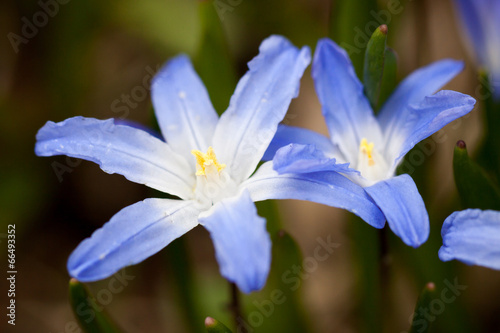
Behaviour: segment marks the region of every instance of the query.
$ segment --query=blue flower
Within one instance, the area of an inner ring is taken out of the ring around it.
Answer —
[[[363,91],[363,86],[356,76],[352,64],[345,51],[329,39],[319,40],[313,62],[313,76],[324,116],[330,133],[330,138],[305,129],[284,126],[280,127],[266,154],[265,159],[273,159],[275,169],[281,174],[292,173],[327,173],[335,169],[363,188],[383,213],[383,218],[366,222],[377,228],[383,228],[386,219],[390,227],[407,245],[417,247],[427,240],[429,232],[429,219],[424,203],[411,177],[406,174],[395,176],[396,168],[407,152],[419,142],[431,135],[453,120],[469,112],[474,106],[475,100],[469,96],[452,91],[441,91],[431,95],[463,69],[462,62],[447,60],[440,61],[418,70],[402,81],[381,109],[380,113],[376,118]],[[363,207],[357,205],[346,208],[354,213]]]
[[[490,82],[495,99],[500,100],[500,2],[496,0],[455,0],[455,5],[461,21],[464,23],[466,32],[474,50],[479,65],[485,68],[490,75]]]
[[[358,214],[369,221],[376,216],[378,209],[360,186],[345,183],[344,177],[336,173],[306,177],[302,175],[280,175],[273,169],[272,162],[267,162],[254,172],[284,116],[291,101],[298,93],[300,78],[311,60],[308,47],[299,50],[282,37],[272,36],[261,43],[259,55],[248,64],[249,70],[239,82],[226,112],[219,118],[213,108],[206,90],[187,57],[180,56],[169,61],[154,78],[152,86],[152,101],[165,142],[139,128],[114,121],[77,117],[58,123],[49,122],[37,133],[36,154],[40,156],[66,155],[89,160],[98,164],[105,172],[121,174],[131,181],[177,196],[179,200],[150,198],[124,208],[79,245],[69,258],[67,266],[70,275],[81,281],[94,281],[108,277],[123,267],[138,263],[159,251],[172,241],[200,224],[208,230],[213,242],[221,273],[228,280],[236,283],[242,291],[249,292],[260,289],[265,283],[270,268],[271,244],[264,219],[258,216],[253,202],[270,199],[289,199],[310,200],[337,207],[364,206]],[[341,185],[335,185],[338,177]]]
[[[443,245],[439,251],[439,258],[443,261],[447,261],[456,259],[470,265],[478,265],[500,270],[500,212],[491,210],[468,209],[466,210],[452,213],[444,222],[441,233],[443,240]]]

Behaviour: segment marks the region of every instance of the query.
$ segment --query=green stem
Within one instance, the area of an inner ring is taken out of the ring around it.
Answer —
[[[390,318],[387,314],[391,313],[390,307],[389,296],[390,277],[390,259],[388,239],[388,227],[383,228],[378,230],[379,254],[378,260],[379,288],[379,296],[378,303],[379,307],[386,310],[382,312],[382,316],[380,324],[383,329]]]
[[[482,89],[483,90],[478,98],[483,99],[485,114],[484,118],[485,122],[485,137],[480,151],[479,162],[480,164],[499,180],[500,180],[500,149],[498,148],[500,143],[500,131],[498,131],[498,127],[500,124],[500,102],[495,101],[489,81],[487,73],[481,72],[479,76]]]
[[[415,308],[415,314],[421,309],[427,309],[430,307],[430,303],[436,296],[436,288],[433,282],[430,282],[425,285],[417,301]],[[419,316],[415,315],[412,322],[410,329],[410,333],[426,333],[430,331],[432,321],[429,321],[424,325],[418,322],[422,320],[419,317]]]
[[[352,217],[352,237],[354,262],[356,263],[356,267],[358,279],[356,283],[357,298],[358,302],[359,316],[363,318],[357,331],[363,332],[376,333],[383,332],[383,313],[381,287],[382,284],[380,272],[381,266],[379,262],[381,258],[380,252],[381,248],[378,231],[357,217]]]
[[[235,324],[236,330],[238,332],[246,332],[246,329],[244,327],[240,327],[242,322],[242,318],[241,306],[239,296],[239,292],[238,288],[235,283],[230,283],[230,287],[231,301],[229,307],[231,312],[232,312]]]

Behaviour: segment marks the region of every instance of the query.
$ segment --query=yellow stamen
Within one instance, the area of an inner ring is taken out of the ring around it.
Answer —
[[[219,173],[227,166],[224,164],[219,164],[217,161],[216,156],[212,147],[209,147],[206,154],[198,150],[192,150],[191,153],[195,156],[197,163],[197,169],[196,175],[206,175],[206,168],[212,165],[216,168]]]
[[[368,143],[368,142],[365,137],[361,141],[360,146],[360,150],[362,153],[367,155],[368,159],[368,164],[369,166],[373,166],[375,163],[374,159],[373,161],[372,151],[373,153],[374,143],[372,142]]]

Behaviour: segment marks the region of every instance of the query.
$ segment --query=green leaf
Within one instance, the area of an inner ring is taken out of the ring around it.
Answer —
[[[376,109],[378,102],[381,89],[381,84],[383,76],[386,50],[387,33],[388,29],[386,25],[380,25],[373,33],[367,45],[365,52],[363,77],[365,92],[371,104],[373,109]]]
[[[241,324],[250,332],[254,330],[260,332],[307,332],[311,331],[306,324],[305,313],[301,302],[302,286],[309,273],[304,270],[302,256],[299,247],[295,241],[289,234],[282,230],[279,232],[272,234],[272,257],[271,268],[268,279],[265,286],[261,291],[248,295],[244,295],[244,312],[247,316],[244,315],[244,322]]]
[[[500,210],[500,190],[493,183],[479,165],[474,162],[469,158],[466,147],[465,142],[458,141],[454,151],[453,165],[455,182],[464,208],[470,208],[489,209]]]
[[[237,82],[237,77],[234,68],[233,61],[229,52],[224,31],[221,22],[212,2],[210,1],[199,1],[199,13],[202,31],[201,44],[198,50],[195,60],[195,66],[198,73],[206,86],[213,104],[219,115],[226,109]]]
[[[258,215],[265,218],[267,222],[266,225],[267,231],[272,235],[278,233],[282,228],[282,224],[279,212],[278,202],[274,200],[266,200],[264,201],[255,202],[256,208],[257,206]]]
[[[107,10],[102,12],[104,24],[110,24],[117,25],[126,31],[128,35],[136,36],[142,40],[148,43],[161,54],[176,54],[180,52],[190,54],[194,54],[198,42],[200,37],[199,24],[196,13],[197,2],[193,1],[177,0],[162,1],[158,0],[143,1],[139,2],[134,0],[125,0],[120,2],[104,1],[99,3],[109,3]],[[84,21],[86,16],[81,17]],[[61,29],[67,26],[65,24]]]
[[[377,24],[374,20],[372,13],[377,12],[378,8],[376,0],[337,0],[331,2],[329,36],[343,48],[344,48],[349,55],[358,76],[362,78],[363,68],[364,51],[374,30],[376,29],[378,25],[385,22]]]
[[[232,333],[230,329],[216,319],[209,317],[208,316],[205,320],[205,325],[207,332],[212,333]]]
[[[111,319],[104,309],[95,303],[95,299],[86,287],[85,285],[73,278],[69,281],[69,292],[71,305],[76,318],[77,318],[80,325],[83,330],[88,333],[116,333],[121,331]]]
[[[202,332],[204,329],[201,321],[203,317],[200,303],[197,298],[201,295],[196,293],[196,282],[193,278],[195,274],[189,253],[187,247],[185,237],[180,237],[169,244],[163,253],[165,254],[169,275],[175,286],[174,291],[175,299],[179,307],[180,315],[184,322],[190,332]]]
[[[384,67],[380,86],[380,90],[378,98],[378,103],[374,109],[375,112],[379,110],[395,89],[397,85],[397,67],[398,61],[396,52],[392,49],[386,46],[385,52]]]
[[[483,101],[485,111],[484,113],[485,135],[478,159],[479,163],[487,170],[496,176],[497,180],[500,180],[500,149],[497,148],[500,141],[500,132],[498,129],[500,126],[500,101],[495,101],[493,93],[493,88],[490,83],[489,77],[487,72],[481,71],[478,77],[482,89],[475,92],[479,100]]]
[[[417,301],[415,308],[415,313],[418,313],[419,309],[429,309],[431,301],[437,297],[435,283],[430,282],[425,285]],[[410,333],[424,333],[429,332],[431,325],[431,321],[427,321],[427,325],[419,325],[419,316],[415,315],[412,322],[410,329]]]

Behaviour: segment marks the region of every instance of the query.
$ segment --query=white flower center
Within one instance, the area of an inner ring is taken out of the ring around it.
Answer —
[[[363,177],[373,183],[387,178],[388,166],[382,155],[375,149],[373,142],[368,143],[367,139],[363,138],[361,141],[358,156],[358,163],[356,169],[360,172]]]
[[[196,173],[197,183],[194,190],[195,194],[195,200],[204,208],[208,208],[217,202],[236,193],[237,187],[227,171],[225,164],[218,163],[215,153],[212,147],[209,147],[206,154],[196,149],[191,151],[195,157],[197,162],[197,169]]]

